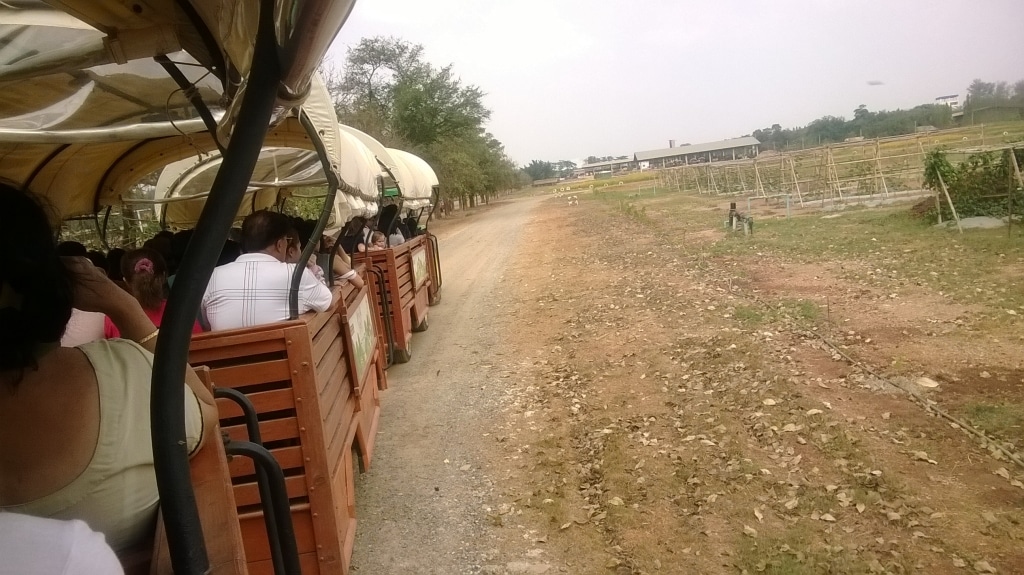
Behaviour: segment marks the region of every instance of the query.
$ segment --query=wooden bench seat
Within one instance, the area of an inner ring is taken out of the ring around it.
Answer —
[[[379,414],[379,387],[386,385],[382,354],[375,328],[373,302],[366,287],[357,290],[349,285],[335,289],[335,298],[328,312],[306,314],[297,320],[237,330],[194,335],[190,349],[190,363],[209,367],[211,379],[216,387],[231,387],[245,394],[257,410],[263,444],[275,457],[284,471],[303,573],[347,573],[354,539],[355,523],[353,451],[357,452],[363,469],[370,464]],[[253,463],[243,458],[236,458],[228,465],[249,574],[273,573]],[[240,408],[228,400],[217,400],[222,428],[233,439],[249,439]]]

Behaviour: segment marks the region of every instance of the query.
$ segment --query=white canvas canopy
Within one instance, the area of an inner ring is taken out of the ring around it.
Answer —
[[[30,0],[5,0],[0,6],[0,177],[49,199],[61,218],[94,213],[120,201],[120,196],[146,176],[177,160],[213,151],[228,142],[250,69],[259,13],[259,0],[170,0],[65,0],[48,3]],[[284,69],[278,92],[278,122],[304,101],[310,90],[312,73],[354,4],[354,0],[276,0],[276,36]],[[277,126],[278,145],[284,146],[306,137],[300,126]],[[191,102],[165,66],[153,59],[164,56],[193,88]],[[194,106],[201,101],[216,122],[216,141]]]
[[[331,164],[343,183],[336,196],[333,219],[336,226],[356,215],[373,215],[377,208],[379,167],[373,153],[358,139],[341,130],[335,120],[332,101],[321,78],[317,75],[313,82],[313,88],[302,108],[320,134]],[[237,219],[241,219],[253,211],[271,207],[290,196],[295,188],[324,185],[326,181],[321,161],[309,141],[291,142],[298,147],[273,146],[279,139],[269,136],[255,167],[245,199],[237,212]],[[169,226],[175,228],[191,227],[197,221],[221,162],[219,153],[199,158],[191,158],[170,164],[161,173],[156,185],[155,198],[158,216]],[[294,122],[293,118],[285,121],[285,125]]]
[[[434,187],[438,185],[438,180],[434,171],[424,160],[411,153],[395,149],[388,149],[392,156],[398,164],[398,169],[404,183],[401,188],[402,195],[405,200],[402,207],[411,208],[418,208],[425,207],[430,205]]]

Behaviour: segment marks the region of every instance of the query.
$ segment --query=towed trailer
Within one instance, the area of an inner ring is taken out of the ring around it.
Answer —
[[[223,156],[171,292],[154,359],[151,398],[153,452],[162,513],[151,545],[121,554],[130,573],[327,573],[346,572],[354,515],[351,488],[353,445],[364,464],[369,464],[383,370],[366,290],[338,290],[331,310],[255,330],[199,337],[190,351],[191,325],[221,247],[244,199],[268,130],[292,126],[283,132],[318,151],[328,183],[327,200],[315,233],[325,230],[338,188],[344,185],[311,118],[302,108],[315,67],[352,9],[354,0],[155,0],[131,3],[109,0],[66,0],[55,4],[16,0],[0,5],[0,53],[7,64],[0,67],[0,176],[49,200],[60,219],[97,214],[118,203],[130,187],[174,161],[219,150]],[[189,360],[211,363],[197,370],[215,389],[228,442],[210,441],[190,461],[184,447],[182,378]],[[285,456],[291,457],[288,477],[282,470]],[[301,257],[308,258],[314,246],[311,241]],[[262,515],[264,531],[255,527]]]
[[[427,232],[409,239],[401,245],[357,254],[354,260],[377,272],[384,280],[376,285],[375,295],[389,342],[389,355],[391,362],[402,363],[410,361],[412,354],[412,333],[428,329],[428,307],[441,301],[431,295],[438,292],[440,284],[440,265],[436,238]],[[399,192],[394,201],[400,201],[401,208],[422,213],[430,207],[437,188],[437,179],[434,172],[426,162],[411,153],[383,146],[379,141],[358,129],[342,124],[341,129],[364,144],[374,155],[380,168],[381,186],[381,203],[384,203],[384,182],[391,182]],[[386,230],[384,235],[390,235],[390,230]]]

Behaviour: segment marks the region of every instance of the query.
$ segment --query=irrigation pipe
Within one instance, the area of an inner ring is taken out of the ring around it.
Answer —
[[[1007,450],[998,442],[979,430],[930,403],[925,397],[913,391],[897,385],[885,377],[881,375],[863,363],[854,359],[833,343],[824,337],[820,337],[821,341],[825,343],[852,364],[864,370],[876,378],[893,387],[909,394],[928,410],[940,416],[957,425],[962,429],[986,442],[987,446],[996,448],[1011,461],[1024,469],[1024,460]]]

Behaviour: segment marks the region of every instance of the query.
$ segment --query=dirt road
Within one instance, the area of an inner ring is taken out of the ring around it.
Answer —
[[[372,469],[357,477],[357,538],[353,558],[353,571],[375,575],[477,573],[491,565],[508,564],[499,534],[487,529],[489,520],[487,508],[494,505],[495,481],[485,472],[495,440],[495,416],[508,399],[505,383],[510,376],[501,369],[503,338],[508,326],[507,307],[509,282],[505,270],[513,260],[537,199],[491,205],[470,217],[441,223],[438,231],[444,278],[441,304],[430,309],[428,331],[414,335],[411,361],[388,369],[389,388],[382,397],[382,413]]]
[[[357,479],[358,534],[353,562],[356,572],[378,574],[546,573],[599,574],[891,574],[1024,573],[1024,468],[1018,465],[1024,421],[1020,280],[1024,254],[1005,234],[953,237],[903,223],[898,212],[855,211],[836,221],[811,212],[793,220],[761,221],[753,238],[728,237],[720,227],[729,200],[673,194],[651,196],[583,194],[578,207],[550,197],[506,201],[440,227],[445,278],[443,304],[431,309],[430,330],[413,338],[413,361],[390,370],[373,470]],[[932,411],[941,409],[991,433],[982,441]]]

